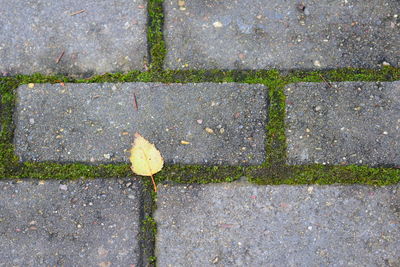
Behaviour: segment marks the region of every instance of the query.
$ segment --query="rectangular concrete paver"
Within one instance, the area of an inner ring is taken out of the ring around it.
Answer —
[[[365,0],[361,1],[321,0],[300,1],[296,0],[269,0],[208,1],[188,0],[183,1],[167,0],[164,3],[165,15],[165,37],[167,48],[167,53],[165,67],[173,69],[263,69],[267,68],[290,69],[318,69],[352,67],[377,68],[385,62],[394,66],[400,66],[400,2],[396,0]]]
[[[119,180],[115,179],[97,179],[82,181],[41,181],[35,180],[11,181],[1,180],[0,188],[0,266],[142,266],[143,260],[141,255],[140,226],[143,214],[143,203],[141,183],[132,179]]]
[[[48,74],[59,73],[73,75],[85,75],[100,74],[105,72],[128,71],[134,69],[144,70],[144,62],[147,57],[146,25],[147,21],[146,0],[133,0],[129,1],[119,0],[88,0],[84,1],[74,0],[63,1],[53,0],[12,0],[14,1],[0,0],[0,75],[29,74],[37,72]]]
[[[400,186],[377,187],[357,186],[263,186],[231,183],[233,184],[159,186],[156,215],[157,227],[156,253],[158,266],[327,266],[400,266]]]
[[[221,164],[261,164],[265,157],[265,128],[267,117],[267,88],[262,85],[254,85],[230,83],[222,84],[206,83],[192,84],[128,83],[120,84],[102,84],[53,84],[36,84],[31,88],[25,85],[19,87],[17,105],[15,116],[16,125],[15,136],[16,154],[24,161],[86,162],[90,163],[109,162],[127,162],[134,133],[137,132],[156,145],[167,162],[180,163]]]
[[[354,164],[374,166],[400,166],[400,81],[395,82],[345,82],[328,84],[324,83],[302,83],[288,85],[285,90],[286,97],[286,130],[288,158],[288,164],[307,164],[311,163],[334,164]]]

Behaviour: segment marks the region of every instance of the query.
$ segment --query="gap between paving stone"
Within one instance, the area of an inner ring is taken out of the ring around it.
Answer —
[[[186,84],[136,83],[124,83],[114,84],[105,83],[101,84],[35,84],[32,89],[25,85],[18,87],[18,96],[14,118],[16,123],[15,138],[16,154],[24,161],[39,161],[107,163],[127,162],[134,132],[138,132],[157,146],[167,162],[191,164],[225,164],[234,165],[261,164],[265,158],[265,126],[267,122],[267,88],[262,85],[255,85],[231,83],[222,84],[212,83]]]
[[[375,187],[354,185],[350,186],[259,186],[246,183],[223,183],[216,185],[160,185],[157,197],[157,209],[155,215],[158,227],[156,242],[156,254],[158,266],[338,266],[352,265],[357,266],[397,266],[400,262],[400,226],[399,222],[400,184],[386,187]]]

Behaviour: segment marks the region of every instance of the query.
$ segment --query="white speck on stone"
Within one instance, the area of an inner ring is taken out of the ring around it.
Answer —
[[[105,159],[110,159],[111,157],[111,155],[109,154],[105,154],[103,155]]]
[[[307,188],[308,193],[311,194],[312,193],[314,188],[311,186]]]
[[[223,24],[219,21],[217,21],[213,23],[213,25],[215,28],[219,28],[223,27]]]
[[[34,124],[35,122],[34,118],[30,118],[29,120],[30,124]]]
[[[311,230],[314,228],[312,226],[308,226],[308,230],[312,231]]]
[[[67,185],[61,184],[59,187],[60,191],[61,190],[67,191],[68,188]]]
[[[128,198],[131,199],[135,199],[135,196],[133,195],[128,195]]]
[[[384,135],[388,135],[388,132],[386,131],[383,132]]]
[[[198,119],[197,122],[198,124],[202,124],[203,122],[203,120],[202,119]]]
[[[315,65],[313,66],[320,67],[321,67],[321,64],[319,60],[315,60],[313,64]]]
[[[382,64],[384,66],[391,66],[390,63],[389,63],[385,61],[383,61]]]

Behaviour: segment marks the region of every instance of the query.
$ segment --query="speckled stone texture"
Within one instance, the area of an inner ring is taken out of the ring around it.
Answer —
[[[376,68],[384,64],[400,67],[400,2],[396,0],[365,0],[361,1],[325,0],[309,0],[305,1],[291,0],[241,0],[231,1],[165,0],[164,4],[165,16],[164,34],[167,47],[165,67],[175,69],[263,69],[267,68],[290,69],[318,69],[351,67]]]
[[[332,164],[353,164],[375,166],[390,166],[395,167],[400,166],[400,81],[393,82],[358,82],[324,83],[302,83],[288,85],[285,90],[286,98],[286,129],[288,160],[288,164],[307,164],[311,163]]]
[[[140,226],[143,214],[143,207],[142,186],[138,181],[131,179],[118,180],[114,179],[98,179],[82,181],[59,181],[55,180],[43,181],[33,180],[13,181],[1,180],[0,188],[0,266],[141,266],[144,262],[141,255]]]
[[[267,117],[267,88],[262,85],[256,85],[229,83],[223,84],[209,83],[187,84],[131,83],[105,84],[53,84],[35,84],[33,89],[26,85],[19,87],[15,119],[16,124],[15,137],[16,154],[24,161],[47,161],[101,163],[128,162],[129,151],[135,131],[156,145],[167,162],[178,163],[223,164],[235,165],[259,164],[263,162],[265,157],[265,128]]]
[[[261,186],[230,183],[232,184],[159,186],[157,209],[155,216],[157,223],[156,253],[158,266],[345,266],[400,266],[400,186],[381,187],[353,186]]]
[[[132,0],[128,1],[120,0],[88,0],[84,1],[74,0],[12,0],[0,0],[0,75],[30,74],[38,72],[45,74],[61,73],[71,75],[87,76],[107,72],[128,71],[134,69],[142,70],[147,59],[147,41],[146,37],[147,9],[147,0]]]

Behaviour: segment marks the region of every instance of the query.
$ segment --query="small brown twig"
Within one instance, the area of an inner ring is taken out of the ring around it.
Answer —
[[[329,87],[333,88],[332,84],[328,81],[320,74],[319,75],[323,80]]]
[[[56,60],[56,64],[58,64],[61,60],[65,53],[65,51],[62,51],[62,52],[58,58]]]
[[[86,10],[80,10],[78,11],[77,11],[73,13],[70,14],[70,16],[74,16],[81,13],[86,12]]]
[[[138,111],[138,107],[136,95],[134,92],[134,102],[135,110]]]

